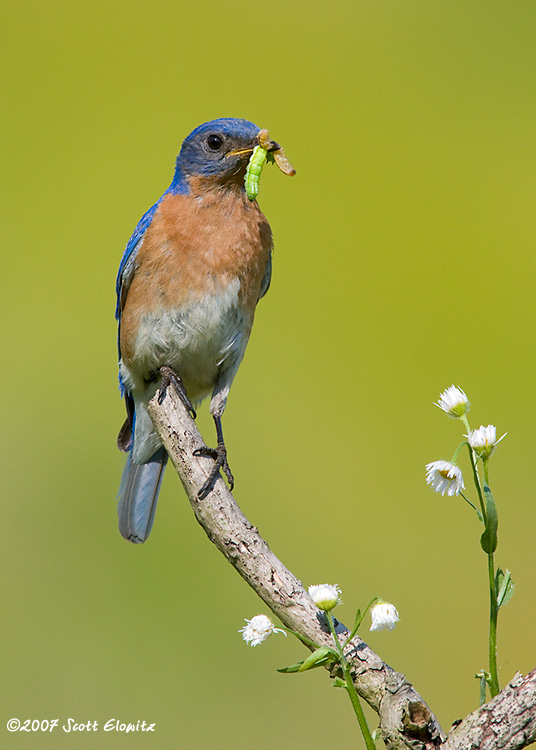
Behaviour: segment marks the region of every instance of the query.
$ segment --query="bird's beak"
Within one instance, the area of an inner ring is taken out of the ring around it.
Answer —
[[[254,146],[244,148],[231,151],[226,154],[227,157],[232,156],[237,156],[246,154],[250,154],[254,151]]]

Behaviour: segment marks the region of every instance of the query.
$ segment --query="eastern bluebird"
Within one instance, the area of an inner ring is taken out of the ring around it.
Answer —
[[[227,118],[208,122],[195,129],[183,142],[170,187],[140,220],[122,256],[117,281],[117,306],[120,385],[126,402],[127,419],[118,436],[118,448],[129,453],[118,496],[119,529],[124,538],[136,543],[144,542],[151,530],[167,455],[147,413],[147,404],[157,391],[172,383],[194,417],[193,405],[211,394],[210,410],[216,425],[217,447],[200,451],[215,459],[214,469],[198,494],[204,498],[223,468],[232,489],[233,483],[220,423],[230,388],[244,354],[253,323],[256,304],[269,288],[271,273],[272,232],[256,201],[249,201],[244,190],[244,175],[253,150],[259,143],[259,128],[247,120]],[[271,140],[265,148],[273,151],[280,147]]]

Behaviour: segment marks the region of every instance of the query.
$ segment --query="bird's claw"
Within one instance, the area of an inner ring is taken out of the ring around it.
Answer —
[[[212,458],[215,462],[214,466],[209,476],[198,492],[198,499],[205,499],[208,494],[211,490],[216,480],[220,475],[220,469],[223,471],[228,481],[231,491],[234,486],[234,478],[229,466],[227,458],[227,451],[224,443],[219,443],[216,449],[204,446],[192,452],[194,456],[203,456]]]
[[[192,418],[196,419],[196,412],[187,394],[186,390],[182,381],[178,374],[170,366],[162,366],[160,369],[161,379],[161,383],[158,396],[158,404],[161,405],[165,398],[169,385],[172,384],[180,399]]]

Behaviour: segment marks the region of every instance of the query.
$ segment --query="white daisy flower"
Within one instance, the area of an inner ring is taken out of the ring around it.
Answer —
[[[462,473],[458,466],[446,461],[435,461],[426,465],[426,481],[434,490],[442,495],[446,493],[450,496],[457,495],[461,490],[465,488],[464,485]]]
[[[396,607],[392,604],[380,601],[371,610],[372,623],[370,629],[371,631],[392,630],[397,622],[399,621],[399,615]]]
[[[341,592],[337,584],[333,585],[325,584],[319,585],[312,585],[308,587],[308,592],[316,606],[320,609],[325,611],[329,611],[342,601],[340,597]]]
[[[286,637],[286,633],[283,629],[276,628],[268,617],[264,615],[256,615],[250,620],[245,619],[246,625],[238,631],[242,633],[243,639],[253,647],[263,642],[273,633],[282,632]]]
[[[437,406],[447,413],[447,415],[453,418],[460,418],[470,409],[470,403],[464,391],[459,387],[452,385],[443,392],[436,403]]]
[[[484,426],[472,431],[466,436],[473,451],[481,458],[485,459],[491,457],[496,445],[506,436],[506,432],[498,441],[496,438],[496,427],[493,425],[489,425],[485,427]]]

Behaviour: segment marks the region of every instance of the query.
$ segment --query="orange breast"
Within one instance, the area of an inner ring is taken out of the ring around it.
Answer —
[[[193,195],[184,196],[167,194],[160,204],[137,255],[135,272],[130,286],[122,315],[120,344],[123,360],[134,365],[136,337],[140,321],[145,314],[160,310],[177,310],[227,288],[230,282],[239,281],[238,305],[252,317],[272,246],[271,232],[267,221],[255,202],[250,203],[242,190],[215,187],[207,191],[192,190]]]

